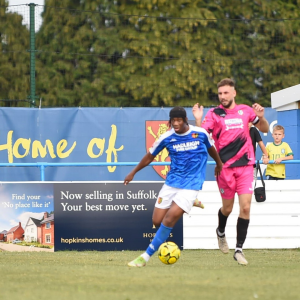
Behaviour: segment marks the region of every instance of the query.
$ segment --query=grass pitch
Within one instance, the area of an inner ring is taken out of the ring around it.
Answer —
[[[138,256],[141,252],[126,251],[118,252],[82,252],[68,251],[52,253],[46,252],[0,252],[0,299],[44,300],[51,300],[70,299],[74,300],[97,299],[123,300],[172,299],[202,299],[209,300],[228,299],[232,300],[263,299],[300,299],[300,249],[291,250],[244,250],[245,255],[250,264],[246,267],[240,266],[233,260],[233,249],[226,256],[218,250],[184,250],[178,262],[173,265],[163,265],[155,254],[145,268],[128,268],[126,263]]]

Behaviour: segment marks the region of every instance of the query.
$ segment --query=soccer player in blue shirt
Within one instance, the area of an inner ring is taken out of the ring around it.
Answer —
[[[155,206],[152,218],[154,226],[159,227],[154,238],[144,253],[134,260],[127,264],[131,267],[144,267],[152,255],[157,251],[159,247],[168,237],[174,226],[184,213],[189,213],[197,197],[199,190],[201,190],[205,177],[208,153],[216,161],[215,176],[219,175],[222,168],[222,163],[214,145],[213,141],[205,130],[188,124],[186,113],[184,107],[174,107],[170,112],[169,126],[172,128],[161,136],[153,145],[147,154],[142,159],[136,167],[125,177],[124,182],[125,185],[132,181],[136,173],[151,163],[159,152],[166,148],[171,159],[171,167],[166,179],[165,183],[159,193]]]

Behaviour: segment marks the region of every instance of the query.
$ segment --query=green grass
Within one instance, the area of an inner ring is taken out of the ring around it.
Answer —
[[[233,300],[262,299],[300,299],[300,252],[298,248],[291,250],[245,250],[244,252],[250,264],[246,267],[240,266],[232,259],[233,251],[226,255],[217,250],[184,250],[179,261],[175,264],[167,266],[161,263],[156,254],[144,268],[130,268],[126,266],[127,262],[138,256],[141,252],[126,251],[118,252],[81,252],[69,251],[52,253],[46,252],[0,252],[0,299],[44,300],[58,300],[63,299],[82,300],[87,299],[132,300],[137,299],[141,300],[198,299],[210,300],[227,299]]]

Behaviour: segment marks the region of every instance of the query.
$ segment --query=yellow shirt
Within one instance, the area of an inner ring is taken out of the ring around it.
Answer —
[[[268,155],[269,160],[275,160],[278,158],[282,158],[291,155],[293,155],[292,151],[290,147],[287,143],[283,142],[279,145],[277,145],[273,143],[267,144],[266,148]],[[269,175],[273,177],[280,178],[284,178],[286,177],[285,170],[285,164],[268,164],[266,170],[266,176]]]

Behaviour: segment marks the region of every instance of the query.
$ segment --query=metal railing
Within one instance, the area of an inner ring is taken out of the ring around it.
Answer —
[[[0,163],[0,167],[36,167],[40,168],[40,175],[41,181],[45,181],[45,168],[50,167],[68,167],[99,166],[134,166],[138,164],[138,162],[113,162],[109,163],[105,162],[91,163],[88,162],[84,163],[52,163],[42,162],[38,162],[36,163]],[[163,165],[163,166],[172,164],[169,162],[153,162],[149,164],[149,166],[158,165]],[[300,163],[300,160],[288,160],[290,161],[285,161],[281,163],[283,164],[295,164]],[[210,165],[215,165],[215,161],[208,161],[207,164]],[[269,164],[273,164],[274,162],[275,161],[271,160],[270,159]],[[260,159],[259,163],[263,164],[263,163]]]

